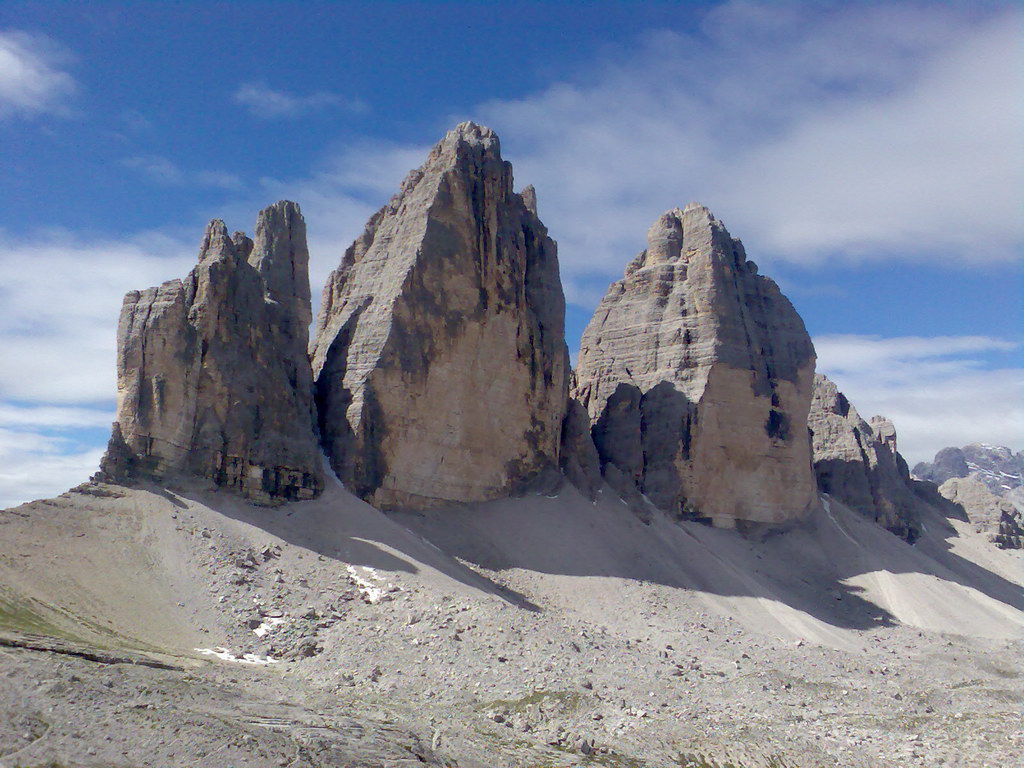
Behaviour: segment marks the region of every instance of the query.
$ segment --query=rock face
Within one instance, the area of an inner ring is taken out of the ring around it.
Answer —
[[[977,531],[988,535],[989,540],[1001,548],[1008,549],[1021,549],[1024,545],[1024,514],[1011,500],[1002,498],[993,493],[981,477],[976,474],[972,474],[966,477],[952,478],[944,482],[939,488],[939,493],[947,499],[961,506],[966,512],[969,520],[974,524]]]
[[[944,498],[960,506],[979,532],[986,533],[991,541],[1001,548],[1014,549],[1024,548],[1024,452],[1015,453],[1008,447],[975,443],[960,447],[946,447],[937,453],[933,462],[916,464],[913,470],[914,476],[939,485],[938,493]]]
[[[985,444],[974,443],[961,448],[951,447],[940,449],[932,463],[921,462],[912,469],[916,477],[942,485],[948,480],[976,475],[994,495],[1003,496],[1024,484],[1024,452],[1014,453],[1010,448]]]
[[[970,472],[962,449],[954,447],[948,447],[940,450],[932,463],[920,462],[913,469],[913,474],[920,479],[930,481],[940,485],[950,478],[966,477]]]
[[[563,423],[560,453],[560,465],[563,473],[569,481],[586,496],[592,500],[596,499],[602,480],[600,458],[594,444],[591,434],[590,420],[586,410],[578,400],[570,397]]]
[[[706,208],[693,204],[664,213],[648,232],[648,248],[628,265],[624,278],[611,286],[583,335],[577,373],[579,384],[576,394],[588,411],[606,479],[631,485],[664,510],[727,527],[748,523],[777,524],[802,517],[818,502],[806,423],[812,393],[815,353],[803,322],[773,281],[759,275],[740,244]]]
[[[197,265],[186,278],[125,295],[118,331],[118,411],[108,451],[101,465],[100,479],[122,481],[140,477],[161,479],[177,474],[199,475],[260,503],[312,498],[322,489],[321,459],[313,420],[312,375],[305,349],[311,314],[305,225],[297,204],[281,201],[259,213],[254,241],[239,232],[230,238],[222,220],[212,221],[205,232]]]
[[[850,402],[826,376],[817,373],[808,422],[812,435],[814,468],[820,490],[830,495],[910,542],[917,538],[919,527],[917,509],[919,504],[905,463],[896,449],[896,433],[891,421],[877,415],[868,422],[864,421]]]
[[[498,137],[487,128],[463,122],[432,150],[425,164],[406,177],[397,196],[371,218],[364,233],[351,245],[325,287],[312,353],[320,431],[333,468],[351,491],[382,508],[425,508],[448,502],[478,501],[509,494],[547,468],[557,468],[567,390],[568,358],[564,340],[564,305],[555,244],[536,215],[536,196],[530,189],[524,197],[514,192],[511,165],[501,159]]]

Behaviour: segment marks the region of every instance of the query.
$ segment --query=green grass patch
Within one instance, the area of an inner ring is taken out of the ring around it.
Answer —
[[[66,639],[72,639],[64,632],[44,616],[42,611],[35,609],[27,602],[17,602],[0,594],[0,628],[26,633],[44,635]]]

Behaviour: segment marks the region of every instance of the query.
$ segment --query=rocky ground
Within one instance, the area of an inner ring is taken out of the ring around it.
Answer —
[[[1022,555],[992,548],[965,523],[928,519],[926,536],[913,547],[833,503],[806,526],[762,541],[658,517],[646,525],[607,492],[593,505],[571,490],[423,515],[385,516],[334,487],[320,500],[274,509],[252,507],[219,493],[91,486],[0,515],[0,766],[463,766],[669,766],[731,761],[747,766],[1024,766],[1024,590]]]

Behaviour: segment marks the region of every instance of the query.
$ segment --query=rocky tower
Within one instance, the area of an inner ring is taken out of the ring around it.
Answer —
[[[861,418],[854,407],[829,378],[817,373],[808,423],[812,433],[814,467],[820,489],[903,538],[912,541],[918,536],[918,502],[906,464],[896,449],[896,436],[891,420],[876,416],[868,423]]]
[[[536,195],[514,193],[511,165],[501,159],[498,136],[486,128],[463,122],[434,147],[424,165],[407,176],[398,194],[371,218],[364,233],[350,247],[325,286],[312,354],[322,440],[336,472],[351,490],[380,508],[424,508],[447,502],[479,501],[508,494],[543,470],[558,466],[560,436],[567,391],[568,358],[564,340],[564,305],[555,246],[536,214]]]
[[[638,489],[660,508],[685,516],[707,519],[724,527],[750,523],[777,524],[803,516],[817,500],[806,425],[813,385],[815,350],[799,316],[774,282],[757,274],[756,266],[747,260],[743,247],[705,207],[692,204],[663,214],[648,231],[648,248],[629,264],[624,278],[611,286],[583,335],[577,373],[579,384],[576,394],[589,412],[606,479],[622,491]]]
[[[297,204],[282,201],[259,213],[255,242],[239,232],[230,238],[222,220],[209,223],[196,266],[185,279],[125,295],[118,331],[118,413],[108,451],[101,465],[100,479],[120,481],[137,477],[160,479],[176,474],[200,475],[260,503],[312,498],[322,489],[321,459],[313,422],[312,375],[305,349],[311,317],[305,225]]]

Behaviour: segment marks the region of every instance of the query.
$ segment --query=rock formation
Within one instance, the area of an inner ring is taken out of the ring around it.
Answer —
[[[987,534],[989,540],[1001,548],[1008,549],[1021,549],[1024,545],[1024,514],[1011,500],[1003,498],[991,492],[983,479],[975,473],[968,476],[948,479],[939,488],[939,493],[947,499],[961,506],[965,511],[969,520],[978,532]]]
[[[196,266],[185,279],[125,295],[118,331],[118,416],[98,479],[121,481],[142,477],[161,479],[180,474],[199,475],[262,504],[315,497],[322,488],[321,458],[313,422],[312,375],[305,349],[311,317],[305,225],[297,204],[282,201],[259,213],[254,241],[239,232],[230,238],[222,220],[209,223]]]
[[[849,401],[826,376],[817,373],[808,422],[812,435],[814,469],[820,490],[834,497],[856,511],[874,520],[902,538],[912,541],[918,536],[918,501],[904,461],[896,449],[896,433],[891,421],[879,416],[872,418],[870,423],[863,420]]]
[[[586,410],[578,400],[570,397],[563,423],[560,453],[560,465],[563,473],[572,484],[591,500],[595,499],[602,482],[600,458],[593,442],[589,417]]]
[[[991,541],[1001,548],[1024,548],[1024,452],[1015,453],[1008,447],[974,443],[961,447],[946,447],[937,452],[933,462],[920,462],[913,469],[913,476],[938,485],[938,495],[960,507],[979,532],[986,533]]]
[[[577,395],[588,411],[606,479],[636,488],[662,509],[682,516],[707,519],[717,525],[778,524],[804,516],[817,502],[806,421],[812,393],[815,353],[803,322],[773,281],[759,275],[740,244],[706,208],[693,204],[664,213],[648,232],[648,247],[626,269],[625,277],[611,286],[583,335],[579,362]]]
[[[382,508],[424,508],[447,502],[471,502],[507,495],[545,470],[557,468],[567,389],[568,358],[564,340],[564,305],[555,244],[536,215],[536,195],[529,189],[525,196],[514,193],[511,165],[501,159],[498,136],[486,128],[463,122],[434,147],[424,165],[407,176],[398,194],[371,218],[364,233],[350,247],[326,284],[312,351],[321,437],[335,471],[351,491]]]
[[[937,453],[933,462],[921,462],[913,467],[913,474],[920,479],[929,480],[940,486],[952,478],[963,478],[974,474],[994,494],[1001,497],[1024,484],[1024,452],[1014,453],[1010,448],[985,444],[975,443],[958,448],[952,447],[943,448]]]

